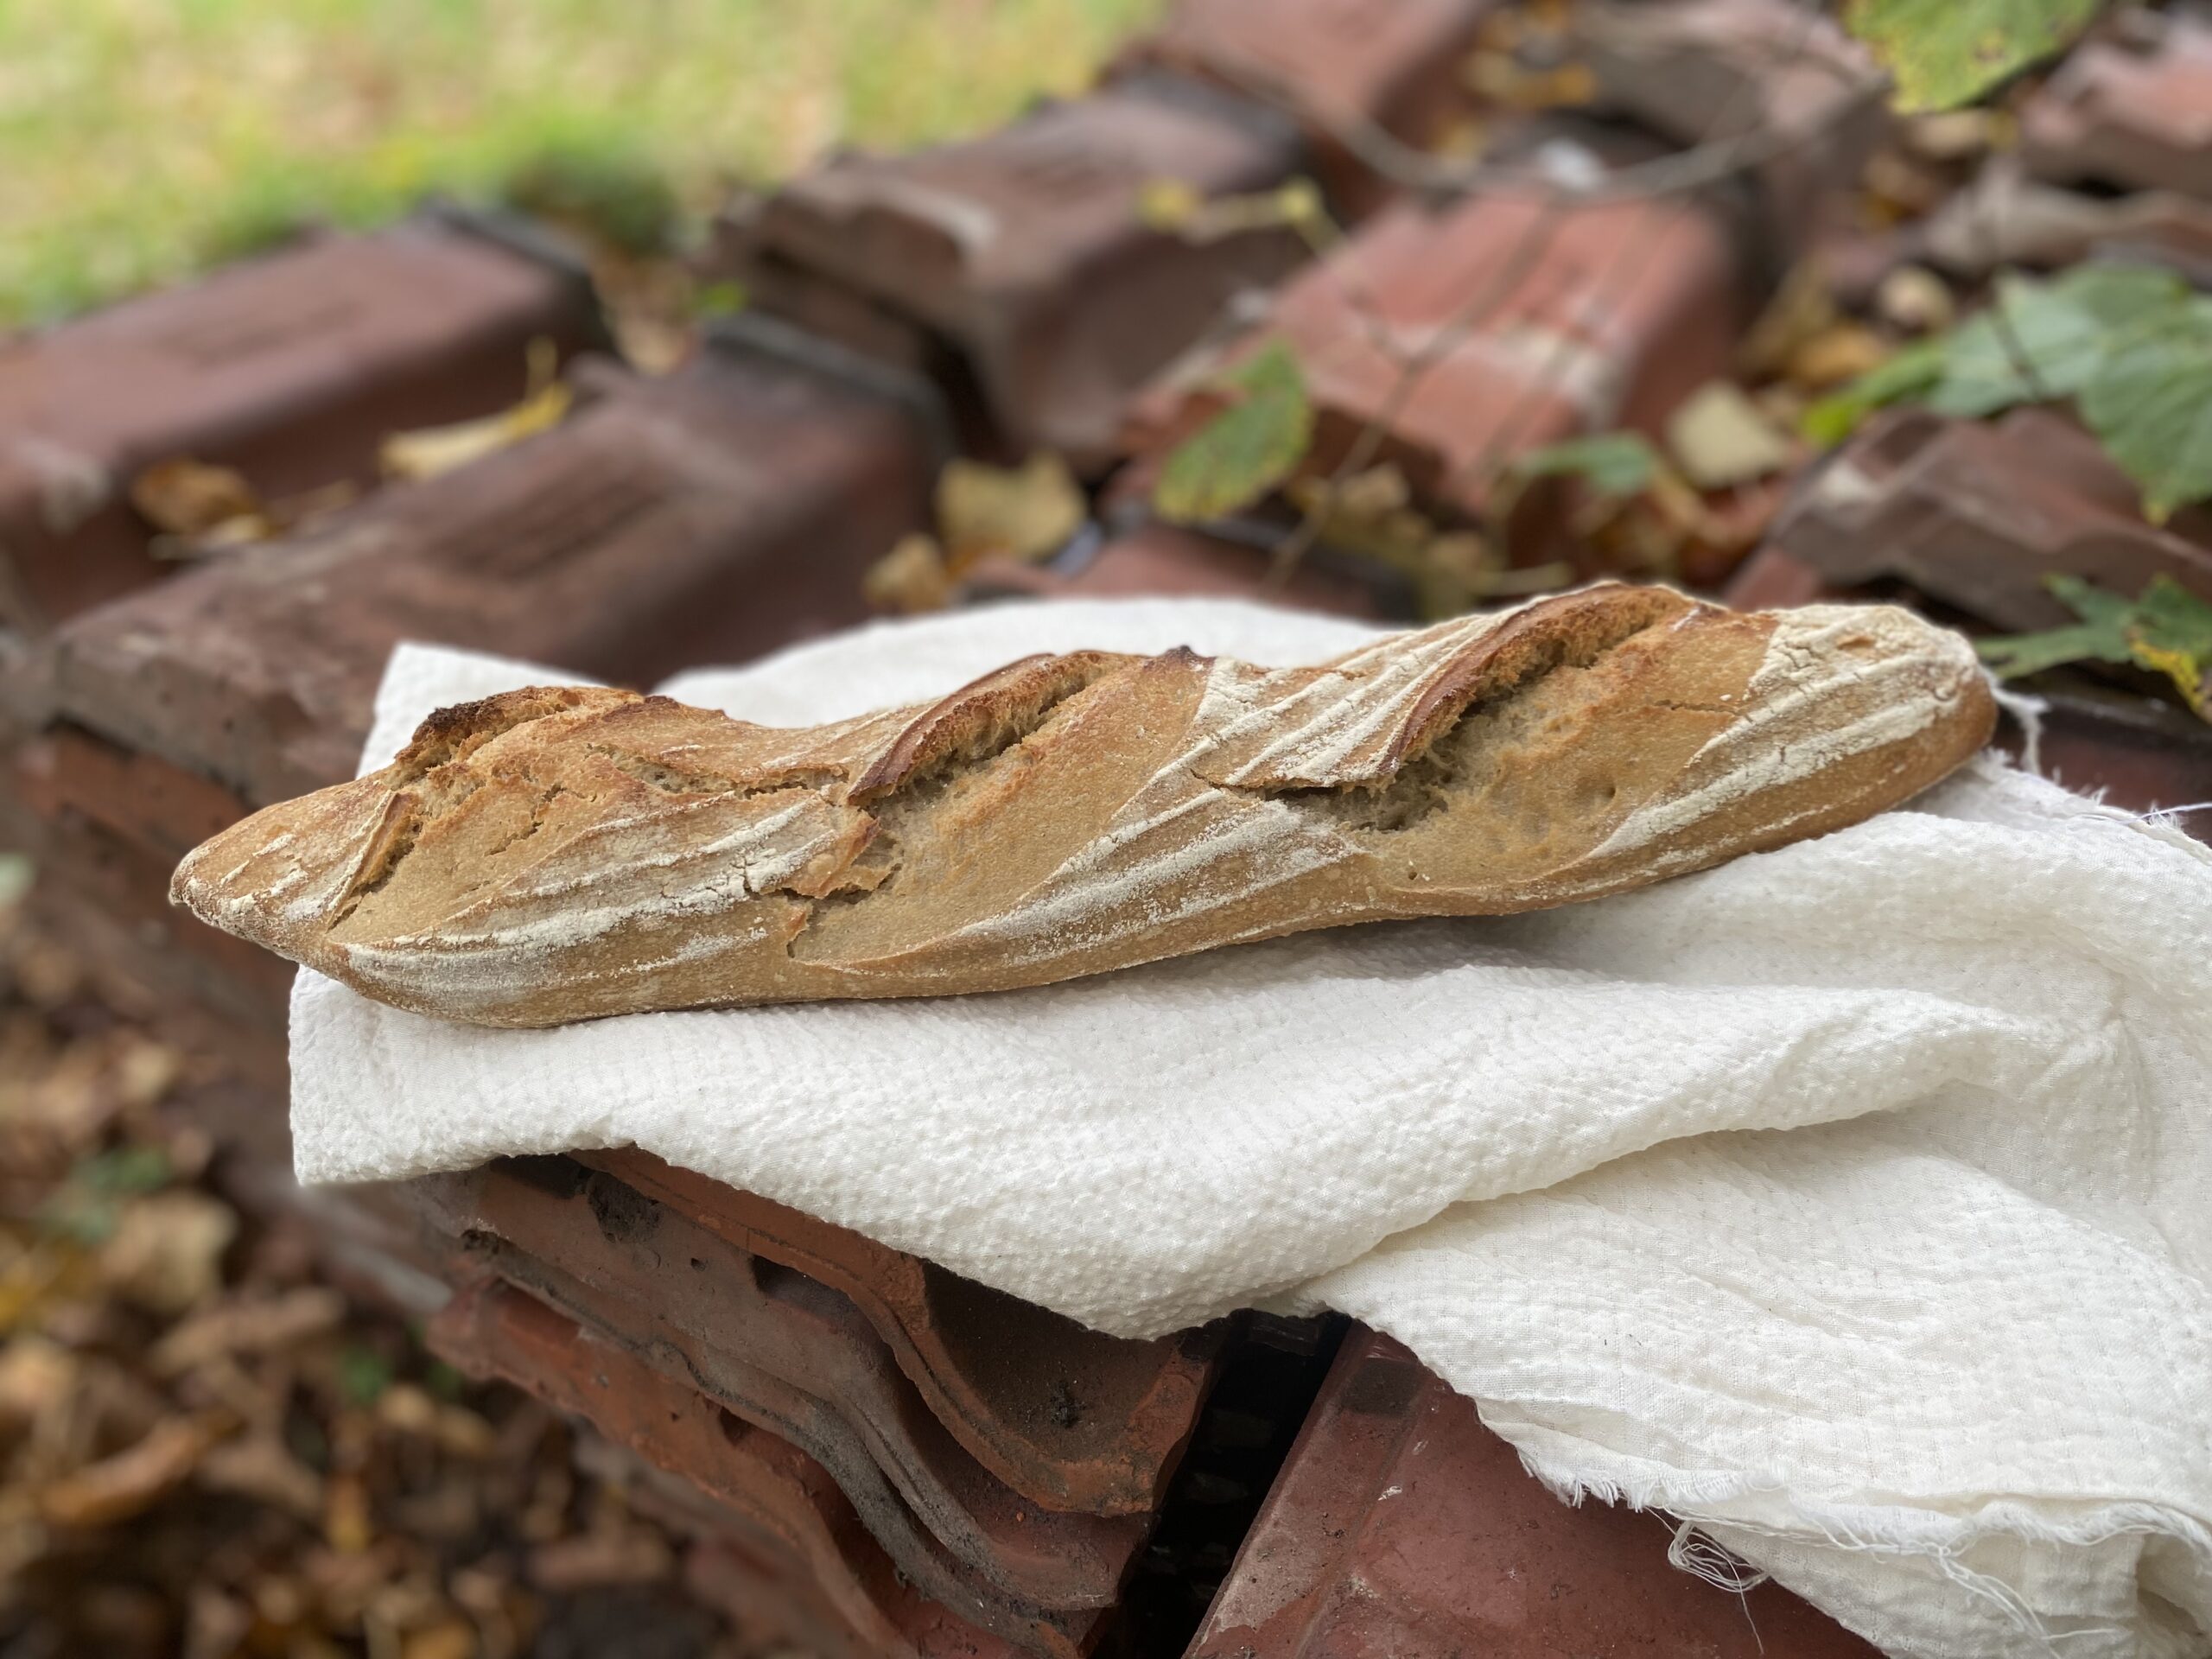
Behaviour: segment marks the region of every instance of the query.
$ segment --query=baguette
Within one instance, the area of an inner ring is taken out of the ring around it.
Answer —
[[[589,688],[534,688],[437,712],[390,766],[370,776],[263,810],[195,849],[176,872],[172,897],[201,918],[396,1007],[486,1026],[535,1027],[632,1012],[807,1000],[964,993],[1038,984],[1301,930],[1389,918],[1510,912],[1607,895],[1854,823],[1936,783],[1988,739],[1995,706],[1971,650],[1961,639],[1893,607],[1832,607],[1739,614],[1661,588],[1607,585],[1376,640],[1319,667],[1269,669],[1178,649],[1151,658],[1087,652],[1018,660],[940,701],[806,729],[760,728],[660,697]]]

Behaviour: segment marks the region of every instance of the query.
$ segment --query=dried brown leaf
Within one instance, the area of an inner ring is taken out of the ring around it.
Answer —
[[[453,1458],[472,1460],[489,1459],[498,1449],[498,1434],[482,1415],[460,1404],[444,1404],[439,1408],[433,1434],[441,1449]]]
[[[912,614],[944,608],[950,602],[956,586],[936,539],[918,531],[904,537],[868,571],[862,590],[869,603],[881,609]]]
[[[214,1585],[203,1583],[192,1586],[188,1605],[185,1659],[225,1659],[237,1652],[251,1630],[254,1621],[253,1610],[244,1601],[228,1594]]]
[[[228,519],[192,537],[165,535],[155,537],[149,543],[148,552],[157,560],[181,563],[195,561],[270,539],[282,531],[276,518],[257,512]]]
[[[1465,74],[1470,86],[1484,102],[1503,109],[1527,111],[1586,105],[1595,99],[1598,88],[1594,74],[1586,63],[1572,61],[1551,67],[1528,67],[1511,53],[1484,50],[1477,52],[1469,60]]]
[[[208,1160],[206,1135],[178,1133],[151,1110],[182,1075],[213,1076],[204,1056],[180,1057],[122,1019],[87,1018],[87,987],[70,956],[0,895],[0,1202],[18,1219],[0,1230],[0,1591],[9,1624],[45,1653],[175,1652],[189,1659],[336,1659],[345,1654],[404,1659],[410,1642],[435,1657],[473,1628],[475,1659],[518,1659],[537,1637],[544,1602],[515,1580],[517,1524],[531,1543],[572,1535],[577,1507],[567,1434],[550,1412],[499,1389],[454,1398],[443,1378],[423,1385],[420,1357],[387,1319],[349,1316],[335,1294],[311,1287],[309,1233],[296,1219],[251,1228],[248,1245],[216,1257],[236,1285],[149,1347],[143,1303],[181,1300],[164,1248],[197,1280],[225,1211],[196,1185]],[[382,1356],[387,1373],[377,1395],[359,1395],[346,1365],[359,1353]],[[616,1535],[640,1524],[588,1498],[582,1506]],[[317,1475],[318,1444],[337,1477]],[[652,1544],[624,1546],[644,1561]]]
[[[1807,257],[1794,264],[1745,334],[1736,352],[1737,368],[1747,377],[1761,378],[1782,372],[1793,353],[1808,340],[1834,327],[1840,317],[1827,272],[1819,260]]]
[[[1324,479],[1296,479],[1285,492],[1302,512],[1321,511],[1321,541],[1335,550],[1380,563],[1407,579],[1422,615],[1438,617],[1458,613],[1494,594],[1520,590],[1524,575],[1541,587],[1556,586],[1566,574],[1562,567],[1524,573],[1509,570],[1497,548],[1474,530],[1445,530],[1408,504],[1412,492],[1396,467],[1386,462],[1332,487]]]
[[[423,1489],[410,1491],[390,1501],[379,1512],[381,1518],[414,1541],[457,1543],[477,1534],[488,1510],[498,1507],[488,1502],[480,1483],[461,1477],[448,1476]]]
[[[188,1416],[168,1419],[128,1448],[48,1485],[40,1496],[41,1511],[49,1524],[76,1529],[109,1525],[143,1512],[188,1479],[223,1431],[217,1419]]]
[[[538,1546],[530,1554],[527,1576],[532,1584],[550,1594],[566,1594],[589,1588],[653,1582],[666,1578],[673,1564],[666,1541],[658,1532],[633,1525],[587,1533]]]
[[[15,1336],[0,1352],[0,1426],[19,1431],[52,1413],[66,1401],[78,1384],[81,1365],[77,1357],[64,1347],[33,1332]]]
[[[1783,370],[1792,383],[1808,391],[1821,391],[1851,381],[1878,368],[1895,354],[1893,346],[1862,324],[1845,322],[1820,333],[1802,342],[1790,355]]]
[[[330,1620],[348,1624],[358,1622],[363,1611],[396,1570],[393,1550],[385,1548],[347,1554],[317,1546],[306,1551],[302,1559],[302,1570]]]
[[[80,1042],[62,1051],[41,1076],[30,1082],[8,1128],[14,1135],[41,1140],[48,1152],[67,1160],[91,1150],[125,1103],[115,1086],[111,1054],[104,1045]]]
[[[310,1524],[319,1522],[325,1510],[324,1481],[272,1435],[254,1435],[229,1441],[209,1449],[196,1471],[197,1484],[207,1490],[239,1495],[284,1511]]]
[[[111,1075],[122,1104],[128,1109],[144,1109],[160,1103],[181,1077],[185,1058],[176,1048],[133,1033],[123,1034],[114,1055]]]
[[[60,1341],[70,1342],[69,1325],[85,1325],[86,1319],[75,1313],[79,1297],[97,1290],[97,1277],[89,1256],[67,1242],[40,1242],[26,1247],[0,1233],[0,1334],[10,1333],[35,1324]]]
[[[67,1395],[34,1426],[32,1435],[21,1450],[19,1469],[24,1478],[40,1485],[77,1472],[85,1465],[142,1439],[162,1423],[178,1415],[172,1402],[116,1362],[101,1357],[80,1354],[74,1385]]]
[[[179,456],[156,464],[137,474],[129,486],[129,498],[134,508],[161,531],[174,536],[194,537],[208,535],[231,521],[259,518],[263,504],[251,483],[237,470]]]
[[[198,1366],[177,1381],[174,1392],[182,1402],[195,1408],[219,1408],[231,1413],[251,1432],[273,1436],[282,1433],[291,1382],[289,1368],[280,1362],[258,1364],[251,1371],[226,1356]]]
[[[474,1629],[465,1620],[449,1619],[408,1636],[403,1649],[403,1659],[475,1659],[479,1644]]]
[[[1950,193],[1950,182],[1940,168],[1920,161],[1894,148],[1878,150],[1868,161],[1860,180],[1868,206],[1877,224],[1920,218],[1942,206]]]
[[[172,1376],[226,1354],[265,1352],[289,1346],[334,1328],[343,1319],[346,1302],[339,1292],[325,1287],[305,1287],[272,1298],[238,1300],[208,1309],[170,1330],[149,1355],[149,1367],[157,1376]]]
[[[331,1548],[340,1554],[359,1554],[367,1549],[374,1538],[374,1527],[367,1489],[357,1475],[345,1474],[331,1478],[327,1485],[323,1523],[324,1535]]]
[[[397,1631],[410,1631],[429,1627],[450,1617],[451,1609],[435,1577],[426,1565],[415,1566],[380,1587],[372,1595],[364,1619],[383,1624]]]
[[[1084,493],[1062,458],[1050,452],[1038,452],[1017,468],[1001,468],[958,458],[947,463],[940,475],[936,495],[938,524],[948,571],[956,577],[985,557],[1004,557],[1027,561],[1046,558],[1063,546],[1082,524],[1087,509]]]
[[[219,1285],[221,1258],[237,1234],[237,1217],[226,1205],[196,1191],[182,1189],[145,1195],[123,1206],[115,1232],[100,1249],[99,1265],[102,1280],[117,1295],[150,1312],[170,1316],[181,1315],[213,1294]]]
[[[84,990],[86,977],[82,963],[59,942],[39,933],[15,941],[9,962],[17,995],[33,1008],[45,1011],[57,1008],[77,998]]]
[[[1944,163],[1970,162],[1994,149],[2007,148],[2013,140],[2014,121],[2007,113],[1995,109],[1963,108],[1912,116],[1898,124],[1898,138],[1905,149],[1921,158]]]
[[[425,1390],[411,1383],[398,1382],[383,1389],[376,1398],[373,1408],[377,1421],[385,1427],[401,1433],[427,1437],[434,1432],[438,1414],[438,1404]]]
[[[1687,480],[1702,490],[1733,487],[1778,472],[1789,464],[1796,452],[1789,438],[1768,421],[1739,386],[1730,381],[1714,380],[1693,393],[1669,418],[1666,434],[1669,446]]]
[[[1948,283],[1934,271],[1923,266],[1907,264],[1886,273],[1875,294],[1875,309],[1884,321],[1909,334],[1929,334],[1948,328],[1956,318],[1956,300]]]

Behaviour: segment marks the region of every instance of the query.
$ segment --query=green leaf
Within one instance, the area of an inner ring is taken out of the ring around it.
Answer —
[[[2197,296],[2176,273],[2152,267],[2094,262],[2044,283],[2011,275],[2000,277],[1993,305],[1944,337],[1919,343],[1811,408],[1802,420],[1807,436],[1827,445],[1840,442],[1873,407],[1919,397],[1942,415],[1983,417],[2024,403],[2074,398],[2082,418],[2142,490],[2147,516],[2159,521],[2180,506],[2212,497],[2212,296]]]
[[[1813,404],[1802,417],[1801,429],[1811,442],[1831,447],[1844,441],[1876,408],[1924,396],[1942,381],[1946,357],[1946,341],[1941,338],[1918,341],[1900,350],[1883,364]]]
[[[2051,401],[2072,396],[2086,384],[2100,359],[2108,326],[2086,304],[2059,283],[2037,283],[2010,274],[1999,279],[1993,305],[1964,321],[1948,338],[1941,380],[1927,400],[1937,413],[1964,417],[1982,417],[2024,403]]]
[[[2033,633],[1983,640],[1979,646],[1980,655],[1999,677],[2010,678],[2082,660],[2133,664],[2168,676],[2198,716],[2212,721],[2212,605],[2165,575],[2159,575],[2133,601],[2075,576],[2054,575],[2046,585],[2082,620],[2076,625]]]
[[[2098,372],[2114,334],[2171,310],[2187,298],[2188,287],[2175,273],[2146,266],[2091,263],[2074,268],[2053,281],[2038,283],[2011,273],[1999,277],[1993,305],[1964,321],[1943,342],[1942,376],[1927,402],[1939,413],[1966,417],[1985,416],[2024,403],[2056,400],[2079,395]]]
[[[1185,179],[1161,178],[1147,181],[1138,192],[1138,217],[1147,228],[1165,232],[1178,232],[1195,220],[1205,203],[1202,194]]]
[[[733,315],[745,309],[749,299],[744,284],[734,280],[721,280],[704,284],[692,296],[691,309],[696,318],[709,319]]]
[[[168,1183],[172,1172],[167,1151],[158,1145],[140,1144],[115,1148],[81,1160],[73,1173],[73,1178],[91,1192],[108,1195],[124,1195],[152,1192]]]
[[[1979,642],[1980,656],[1999,678],[2014,678],[2069,663],[2088,659],[2124,664],[2133,660],[2126,628],[2132,607],[2125,598],[2074,576],[2053,575],[2045,583],[2082,621],[2075,625],[2022,635],[1992,638]]]
[[[121,1207],[114,1198],[66,1184],[47,1198],[36,1213],[40,1228],[50,1236],[66,1238],[84,1248],[97,1248],[114,1235],[120,1222]]]
[[[445,1361],[433,1358],[428,1362],[423,1373],[423,1386],[435,1398],[449,1403],[460,1401],[466,1390],[467,1380],[463,1374]]]
[[[552,144],[508,174],[500,190],[507,202],[518,209],[582,227],[627,253],[640,256],[664,253],[673,249],[683,212],[674,188],[656,162],[640,151],[620,150],[597,145],[563,143]]]
[[[1917,398],[1948,416],[1988,416],[2021,403],[2072,397],[2094,377],[2112,329],[2183,300],[2189,287],[2171,272],[2145,265],[2078,265],[2047,284],[2011,273],[1999,278],[1995,312],[1979,312],[1947,334],[1915,343],[1805,411],[1802,431],[1820,445],[1839,445],[1876,409]]]
[[[1154,507],[1163,517],[1180,523],[1219,518],[1251,505],[1287,479],[1306,454],[1312,437],[1313,415],[1299,364],[1288,344],[1277,339],[1221,377],[1216,385],[1234,395],[1234,401],[1171,453],[1154,492]]]
[[[1567,476],[1580,478],[1601,499],[1617,499],[1642,493],[1659,474],[1662,462],[1650,442],[1638,433],[1621,431],[1568,439],[1522,454],[1511,462],[1511,470],[1523,478]]]
[[[2161,522],[2178,506],[2212,497],[2212,297],[2197,297],[2144,315],[2117,334],[2082,391],[2079,407],[2083,419],[2143,492],[2145,513]]]
[[[2053,286],[2076,306],[2110,327],[2131,325],[2145,315],[2187,300],[2194,290],[2177,271],[2159,266],[2097,260],[2068,268],[2053,279]]]
[[[135,1145],[114,1148],[78,1160],[66,1179],[49,1194],[39,1210],[37,1220],[48,1234],[69,1238],[85,1247],[96,1247],[112,1236],[121,1221],[124,1200],[157,1190],[168,1183],[173,1172],[166,1152],[156,1145]]]
[[[337,1356],[337,1378],[341,1391],[350,1403],[363,1407],[373,1405],[394,1381],[393,1367],[384,1356],[365,1346],[353,1344]]]
[[[2212,721],[2212,606],[2166,575],[2154,577],[2137,605],[2129,638],[2136,663],[2145,668],[2169,676],[2199,718]]]
[[[2063,48],[2095,15],[2101,0],[1851,0],[1845,11],[1847,27],[1866,43],[1896,80],[1895,108],[1905,114],[1951,109],[1972,101],[2018,70]]]

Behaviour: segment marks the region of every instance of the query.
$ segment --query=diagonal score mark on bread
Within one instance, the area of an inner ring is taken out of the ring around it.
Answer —
[[[1741,615],[1662,589],[1607,585],[1379,639],[1319,666],[1277,670],[1179,650],[1150,658],[1088,652],[1018,660],[938,702],[802,730],[766,728],[626,691],[539,687],[437,712],[387,768],[264,810],[198,848],[178,869],[172,896],[204,918],[397,1007],[488,1025],[539,1026],[628,1012],[813,999],[932,995],[1033,985],[1319,926],[1431,915],[1504,913],[1612,893],[1854,823],[1936,782],[1987,740],[1994,704],[1967,643],[1898,608],[1862,606]]]

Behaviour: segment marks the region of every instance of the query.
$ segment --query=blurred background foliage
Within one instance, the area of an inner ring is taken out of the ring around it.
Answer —
[[[306,221],[359,226],[391,218],[430,190],[589,218],[606,235],[641,252],[670,241],[732,185],[779,178],[833,143],[901,147],[992,127],[1039,94],[1076,91],[1120,36],[1155,14],[1158,0],[0,0],[0,327],[45,320],[264,245]]]

